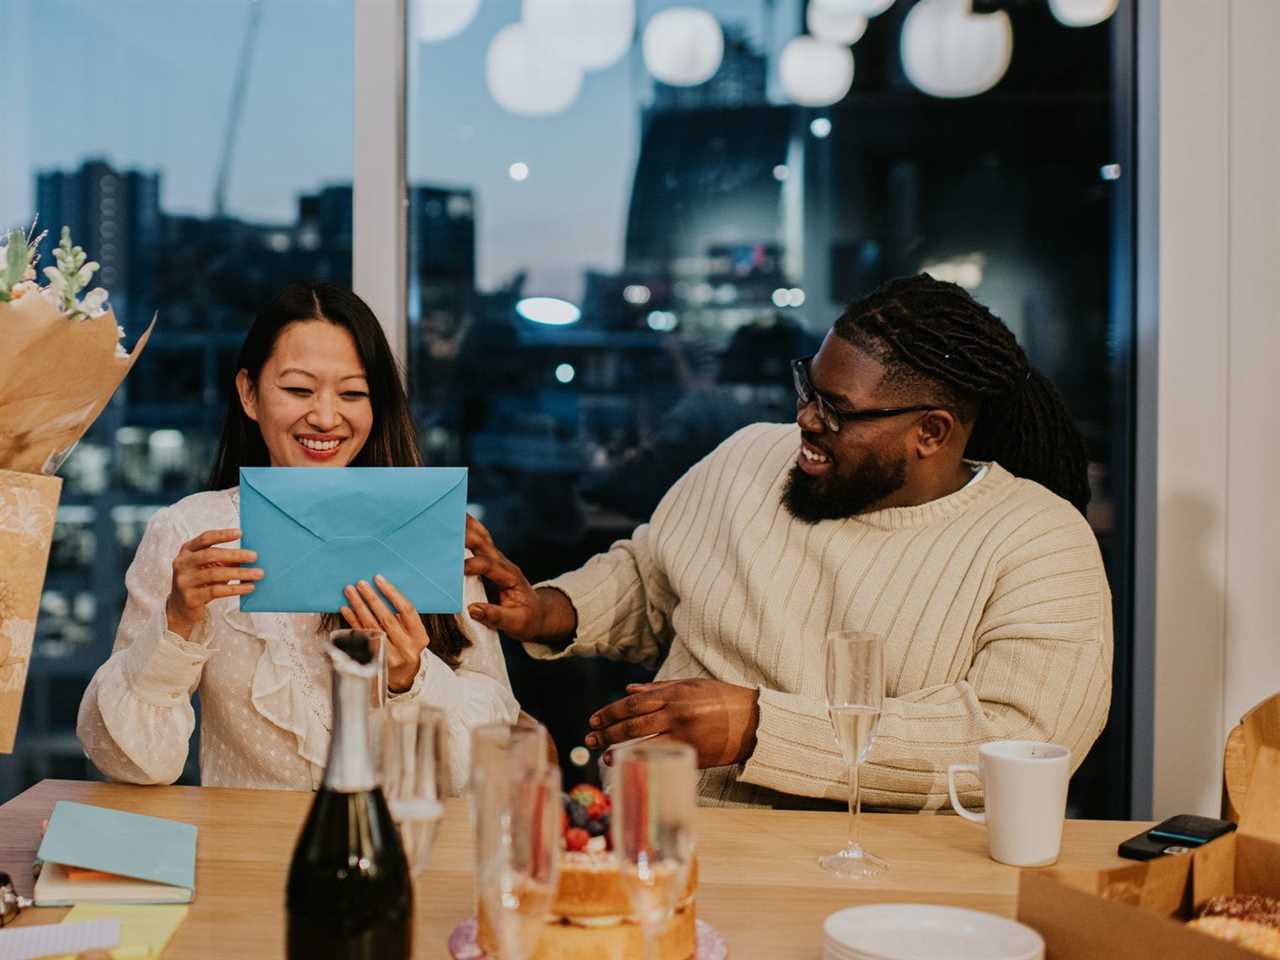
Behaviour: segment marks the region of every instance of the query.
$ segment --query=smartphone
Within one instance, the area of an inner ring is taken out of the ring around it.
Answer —
[[[1121,857],[1138,860],[1149,860],[1164,855],[1186,853],[1218,837],[1235,830],[1237,824],[1227,821],[1192,815],[1177,815],[1166,820],[1146,831],[1121,843],[1118,852]]]

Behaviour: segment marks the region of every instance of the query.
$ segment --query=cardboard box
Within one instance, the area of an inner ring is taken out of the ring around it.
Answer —
[[[1109,956],[1138,960],[1258,960],[1259,954],[1211,937],[1185,925],[1209,898],[1223,894],[1250,893],[1280,898],[1280,749],[1265,747],[1258,752],[1241,828],[1186,855],[1168,856],[1103,872],[1059,870],[1023,871],[1020,877],[1018,919],[1040,932],[1047,945],[1047,960],[1093,960]]]
[[[12,753],[16,735],[58,505],[61,486],[61,478],[0,470],[0,641],[0,753]]]

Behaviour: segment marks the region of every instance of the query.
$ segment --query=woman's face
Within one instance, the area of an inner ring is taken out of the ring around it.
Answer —
[[[353,461],[367,440],[374,420],[366,375],[351,334],[343,327],[319,319],[291,323],[283,329],[255,385],[244,369],[237,374],[236,385],[244,411],[258,424],[274,467],[317,466],[346,466]]]

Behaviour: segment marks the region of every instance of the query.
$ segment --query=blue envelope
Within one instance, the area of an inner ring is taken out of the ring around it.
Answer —
[[[242,548],[256,551],[264,576],[252,594],[240,598],[240,610],[248,612],[337,612],[344,603],[343,587],[382,574],[423,613],[458,613],[462,608],[467,472],[466,468],[343,468],[242,468],[240,472],[240,519]]]

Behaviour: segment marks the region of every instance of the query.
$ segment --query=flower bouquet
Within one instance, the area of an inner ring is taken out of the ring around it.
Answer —
[[[0,239],[0,413],[0,553],[5,558],[0,570],[0,753],[12,752],[62,482],[54,474],[102,411],[142,351],[151,332],[150,326],[130,354],[120,345],[123,332],[106,302],[109,294],[99,287],[84,293],[98,268],[72,240],[66,227],[53,253],[55,265],[44,269],[45,284],[39,281],[35,267],[41,237],[16,229]]]

